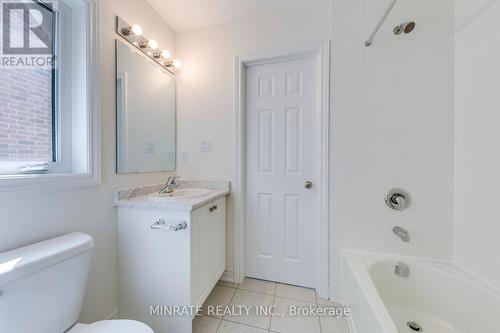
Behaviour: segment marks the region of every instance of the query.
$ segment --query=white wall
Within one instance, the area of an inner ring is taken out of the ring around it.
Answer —
[[[178,33],[176,45],[179,59],[184,63],[178,77],[178,150],[188,152],[188,163],[178,165],[180,176],[206,179],[219,179],[235,181],[235,120],[234,97],[234,55],[260,54],[263,52],[280,50],[289,47],[300,47],[305,43],[322,43],[329,39],[329,13],[328,2],[325,0],[325,6],[303,10],[298,10],[236,23]],[[233,269],[233,203],[231,198],[227,205],[228,212],[227,245],[228,249],[227,264],[229,269]],[[213,153],[200,153],[200,141],[210,137],[213,142]]]
[[[101,39],[102,147],[102,166],[103,180],[102,185],[88,188],[77,188],[68,190],[0,192],[0,252],[52,237],[75,231],[85,232],[93,236],[96,242],[82,316],[82,321],[87,322],[105,318],[117,310],[117,235],[116,214],[112,202],[112,192],[114,188],[136,184],[160,182],[169,174],[151,174],[120,176],[115,174],[115,96],[114,51],[114,15],[118,14],[127,21],[141,23],[147,36],[155,35],[161,45],[174,51],[175,37],[173,32],[165,22],[143,1],[131,0],[99,0],[100,7]]]
[[[500,196],[500,127],[500,36],[498,32],[498,19],[500,15],[500,2],[495,0],[478,0],[474,1],[456,0],[456,149],[455,260],[469,270],[480,277],[500,291],[500,267],[497,259],[500,252],[500,244],[498,237],[500,230],[498,203]]]
[[[331,250],[331,295],[338,299],[340,288],[340,250],[344,248],[452,259],[453,206],[454,60],[453,28],[454,12],[452,0],[400,0],[369,49],[363,45],[389,1],[375,0],[333,0],[332,13],[333,44],[332,61],[332,117]],[[393,187],[405,188],[412,195],[412,205],[404,212],[391,211],[384,203],[384,195]],[[416,22],[416,30],[410,35],[394,36],[391,29],[408,19]],[[412,241],[406,245],[391,233],[394,225],[400,225],[409,231]]]

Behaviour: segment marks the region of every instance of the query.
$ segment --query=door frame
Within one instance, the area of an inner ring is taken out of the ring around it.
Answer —
[[[245,276],[246,220],[246,110],[246,68],[250,66],[273,63],[306,58],[313,58],[317,59],[318,83],[318,137],[320,144],[320,157],[321,161],[319,179],[320,221],[317,236],[320,242],[317,255],[320,259],[320,275],[319,284],[316,288],[321,298],[328,298],[329,288],[329,191],[330,107],[330,40],[322,43],[300,48],[267,52],[262,54],[246,55],[235,55],[234,96],[236,139],[236,171],[234,187],[234,283],[240,283]]]

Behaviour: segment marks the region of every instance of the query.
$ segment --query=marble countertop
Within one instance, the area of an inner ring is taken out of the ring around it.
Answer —
[[[191,211],[230,194],[230,181],[203,181],[178,179],[179,186],[177,188],[181,189],[190,188],[196,188],[209,189],[210,193],[204,196],[181,199],[174,199],[163,201],[156,201],[149,198],[150,194],[159,192],[163,187],[165,183],[138,186],[118,189],[113,192],[115,207],[142,208],[153,209],[172,210]]]

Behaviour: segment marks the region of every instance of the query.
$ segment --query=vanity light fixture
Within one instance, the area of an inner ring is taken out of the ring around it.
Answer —
[[[131,25],[131,26],[123,28],[122,29],[121,31],[123,35],[128,36],[141,36],[143,32],[143,30],[141,26],[137,24],[136,24]]]
[[[151,49],[155,50],[158,48],[158,44],[156,40],[152,39],[153,40],[149,40],[139,43],[139,47],[142,49]]]
[[[131,45],[141,52],[146,57],[152,60],[162,67],[162,68],[175,76],[176,69],[181,68],[181,62],[176,59],[172,59],[170,52],[166,49],[162,49],[158,50],[159,46],[157,41],[153,39],[149,39],[142,35],[143,31],[141,27],[137,24],[131,25],[117,16],[116,19],[116,33]]]
[[[170,68],[172,67],[176,69],[180,68],[182,65],[181,61],[177,59],[174,60],[169,62],[166,62],[164,65],[165,67]]]
[[[170,53],[168,50],[165,49],[160,52],[157,52],[153,54],[153,57],[157,59],[169,59],[171,54]]]

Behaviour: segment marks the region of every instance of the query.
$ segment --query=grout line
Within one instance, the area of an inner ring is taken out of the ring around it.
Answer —
[[[219,322],[219,323],[215,332],[216,333],[218,332],[222,323],[223,319],[222,318]]]
[[[268,331],[264,328],[252,325],[239,322],[232,320],[222,319],[221,322],[223,321],[235,324],[241,325],[247,327],[255,328],[257,329],[264,330]]]
[[[231,304],[233,300],[237,290],[235,289],[230,300],[228,304],[228,306],[231,305]],[[223,320],[225,316],[221,317],[223,318],[218,318],[221,319],[217,328],[216,333],[218,332]],[[233,287],[232,289],[234,289]]]
[[[276,300],[276,296],[278,283],[275,283],[275,287],[273,299],[273,306],[275,306]],[[272,322],[273,317],[271,316],[268,327],[268,332],[270,332],[270,330]]]
[[[316,304],[317,308],[319,308],[318,297],[317,291],[315,289],[315,294]],[[318,317],[319,325],[320,333],[323,333],[322,325],[319,315]]]
[[[237,291],[235,288],[235,291],[234,291],[230,300],[228,304],[228,305],[232,305],[231,304],[234,298]]]

